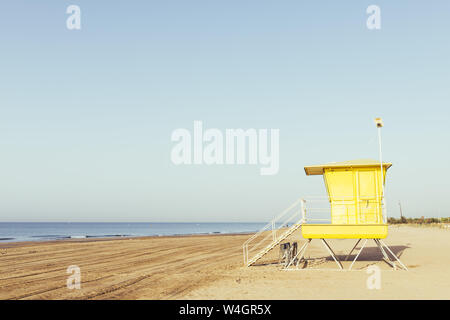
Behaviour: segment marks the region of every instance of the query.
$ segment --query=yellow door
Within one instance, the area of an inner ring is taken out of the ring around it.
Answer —
[[[380,169],[371,168],[369,169],[360,169],[357,171],[358,207],[359,217],[360,223],[367,224],[374,224],[382,222],[381,215],[380,194],[381,196],[381,184],[379,183],[381,179],[380,174]]]
[[[356,201],[354,183],[354,171],[350,169],[339,169],[335,170],[331,169],[325,169],[324,176],[328,190],[330,200],[332,224],[354,224],[358,223]]]

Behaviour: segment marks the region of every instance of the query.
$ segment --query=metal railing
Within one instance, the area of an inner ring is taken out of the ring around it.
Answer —
[[[299,199],[275,217],[260,230],[246,241],[243,245],[244,264],[247,265],[256,255],[269,246],[274,243],[285,237],[286,233],[290,229],[285,229],[290,225],[293,227],[302,222],[304,215],[304,203],[303,199]]]
[[[362,198],[357,201],[352,197],[336,199],[330,202],[329,197],[318,196],[308,197],[304,198],[305,223],[333,223],[352,224],[381,223],[386,222],[384,204],[383,199],[371,198]],[[333,217],[331,214],[333,211]]]

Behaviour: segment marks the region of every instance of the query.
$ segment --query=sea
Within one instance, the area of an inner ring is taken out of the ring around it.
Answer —
[[[153,236],[183,235],[210,234],[247,233],[255,232],[264,227],[266,223],[162,223],[140,222],[52,222],[0,222],[0,243],[7,242],[30,241],[40,241],[89,238],[128,237]]]

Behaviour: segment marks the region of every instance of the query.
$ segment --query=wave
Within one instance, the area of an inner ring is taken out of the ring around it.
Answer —
[[[128,237],[132,235],[124,234],[114,234],[94,235],[60,235],[46,234],[44,235],[33,235],[29,237],[34,238],[36,238],[42,240],[52,240],[73,239],[79,239],[94,238],[98,238],[119,237]],[[0,240],[12,240],[16,238],[14,238],[0,238]]]
[[[60,235],[54,235],[48,234],[50,235],[33,235],[29,237],[33,238],[48,239],[66,239],[70,238],[70,236]]]
[[[128,237],[132,235],[122,234],[107,234],[105,235],[87,235],[86,238],[97,238],[114,237]]]

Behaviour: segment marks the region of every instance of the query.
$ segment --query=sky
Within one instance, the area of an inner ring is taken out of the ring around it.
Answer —
[[[450,1],[235,1],[88,1],[15,1],[0,3],[0,221],[144,221],[167,222],[221,222],[268,221],[298,198],[307,195],[327,195],[321,176],[305,176],[303,166],[362,158],[378,158],[377,132],[373,121],[374,117],[383,117],[383,160],[394,163],[387,173],[386,196],[389,216],[399,217],[398,201],[402,204],[403,214],[408,217],[450,216],[449,190],[450,130]],[[260,175],[260,165],[175,165],[171,160],[171,133],[180,127],[192,131],[195,120],[202,121],[205,128],[280,129],[280,165],[277,175]],[[81,10],[81,30],[69,30],[66,26],[68,5],[78,5]],[[381,30],[368,30],[366,7],[375,4],[381,9]]]

